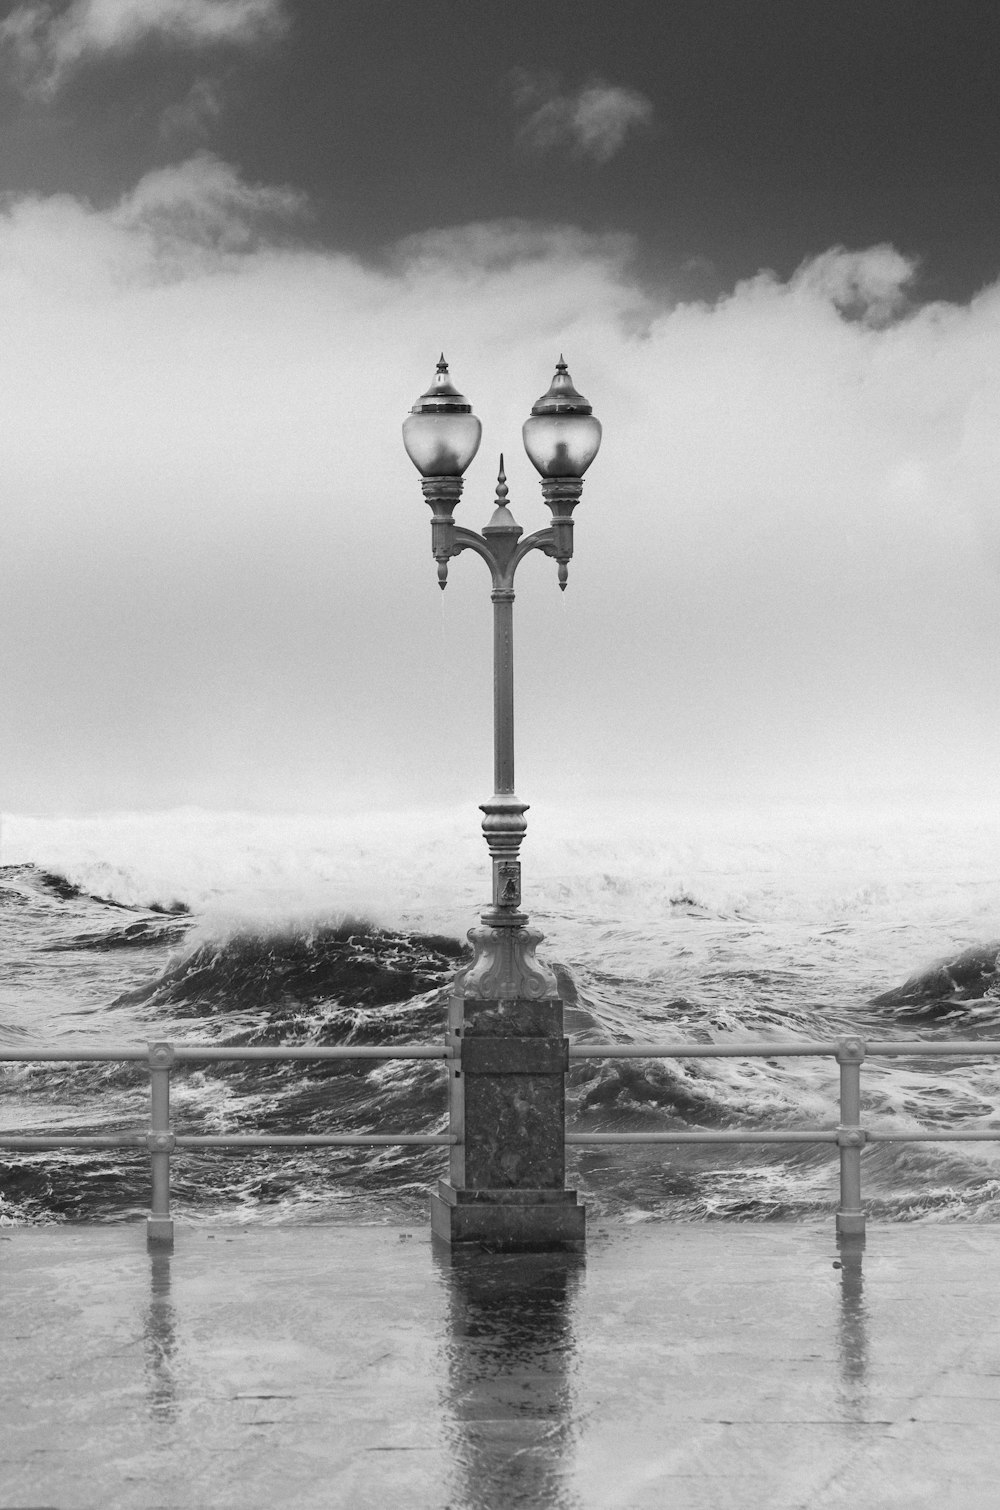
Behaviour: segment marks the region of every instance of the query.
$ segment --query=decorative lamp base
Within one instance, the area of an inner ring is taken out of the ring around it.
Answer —
[[[585,1209],[578,1203],[576,1191],[565,1189],[565,1082],[568,1065],[568,1041],[563,1034],[563,1005],[558,996],[503,995],[487,999],[465,995],[469,973],[459,978],[449,1004],[448,1041],[454,1055],[449,1066],[450,1127],[457,1140],[450,1150],[448,1175],[431,1198],[431,1231],[448,1245],[476,1244],[498,1251],[583,1251],[585,1240]],[[531,976],[525,976],[524,944],[538,942],[537,930],[491,930],[472,930],[498,965],[497,978],[511,979],[504,973],[518,960],[517,983],[544,984],[543,968],[534,963]],[[503,951],[501,935],[521,935],[512,955]]]
[[[535,950],[544,937],[539,930],[528,926],[526,916],[517,912],[504,918],[486,912],[484,925],[469,930],[467,936],[473,948],[473,961],[456,974],[453,989],[455,996],[482,999],[526,999],[534,1001],[557,996],[557,984],[553,971],[535,958]]]

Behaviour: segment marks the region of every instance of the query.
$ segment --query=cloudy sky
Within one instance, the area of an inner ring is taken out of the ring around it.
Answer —
[[[0,808],[17,812],[198,805],[301,810],[485,799],[491,783],[490,603],[483,564],[461,556],[442,597],[429,553],[428,513],[398,433],[442,349],[485,426],[459,518],[485,523],[503,449],[515,515],[529,529],[547,521],[519,428],[562,350],[606,431],[586,484],[567,594],[541,556],[518,575],[518,788],[525,801],[995,798],[1000,768],[1000,10],[993,0],[660,0],[411,4],[345,0],[25,0],[0,10],[0,515],[4,585],[0,600]]]

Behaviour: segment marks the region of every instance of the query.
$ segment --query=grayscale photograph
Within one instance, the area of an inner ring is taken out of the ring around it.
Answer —
[[[1000,520],[1000,4],[986,0],[0,0],[0,1510],[995,1510],[1000,1497]]]

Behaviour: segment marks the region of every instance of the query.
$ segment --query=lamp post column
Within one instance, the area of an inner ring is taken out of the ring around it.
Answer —
[[[492,907],[482,921],[506,926],[528,922],[520,912],[521,890],[519,848],[527,827],[524,816],[528,807],[517,799],[515,785],[514,727],[513,575],[517,562],[517,546],[523,532],[507,508],[508,489],[501,455],[494,515],[482,533],[490,554],[486,556],[492,570],[494,719],[494,793],[491,801],[480,805],[484,815],[482,826],[492,860]]]
[[[527,826],[524,817],[528,805],[518,802],[515,790],[513,682],[513,589],[504,587],[492,591],[494,619],[494,795],[490,802],[480,805],[484,815],[483,828],[492,860],[492,916],[503,920],[518,912],[521,896],[519,848]]]
[[[494,716],[495,738],[494,785],[496,794],[514,794],[513,637],[513,613],[514,593],[512,589],[494,590],[491,596],[494,607]]]

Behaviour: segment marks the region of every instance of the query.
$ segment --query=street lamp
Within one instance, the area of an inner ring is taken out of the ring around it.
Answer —
[[[451,1083],[451,1126],[461,1140],[452,1151],[450,1175],[432,1204],[433,1229],[451,1242],[488,1240],[519,1247],[578,1246],[583,1240],[583,1212],[573,1192],[563,1191],[565,1059],[561,1005],[553,973],[534,958],[541,936],[522,911],[519,849],[527,826],[514,781],[513,669],[513,581],[519,563],[535,549],[557,560],[559,588],[565,589],[573,545],[573,511],[582,494],[583,476],[599,450],[602,429],[560,358],[549,390],[536,402],[522,428],[525,450],[540,475],[543,498],[551,512],[551,525],[525,537],[507,506],[508,489],[501,454],[494,512],[481,534],[455,524],[453,512],[463,490],[463,475],[478,450],[482,426],[451,381],[443,354],[431,385],[414,406],[403,425],[404,447],[422,477],[421,487],[432,512],[432,549],[442,590],[447,584],[449,560],[468,549],[484,558],[491,572],[494,613],[494,795],[482,805],[484,832],[492,862],[492,903],[469,934],[474,957],[453,981],[448,1033],[458,1059]]]

